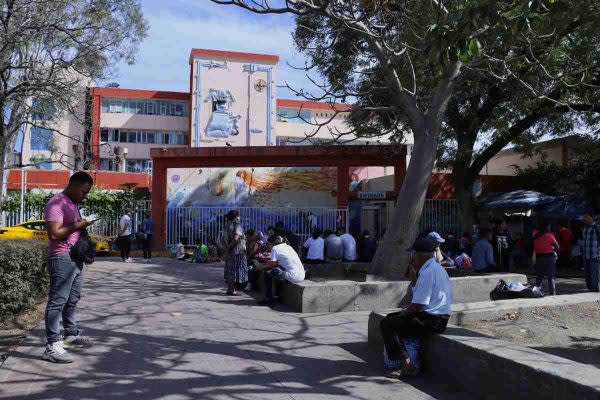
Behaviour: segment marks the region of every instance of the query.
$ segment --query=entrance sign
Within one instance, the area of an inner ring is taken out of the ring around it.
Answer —
[[[382,192],[359,192],[357,193],[357,197],[358,199],[367,200],[374,200],[372,199],[381,200],[379,199],[384,200],[386,199],[386,192],[384,191]]]

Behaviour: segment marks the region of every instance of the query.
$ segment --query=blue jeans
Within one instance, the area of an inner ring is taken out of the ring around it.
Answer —
[[[285,280],[285,271],[282,267],[278,266],[270,270],[264,271],[265,295],[266,299],[270,300],[274,299],[273,286],[273,282],[274,278],[277,282]]]
[[[77,263],[72,260],[68,253],[64,253],[55,256],[51,256],[48,261],[48,269],[50,277],[50,284],[48,300],[45,315],[45,321],[47,341],[50,344],[61,340],[59,321],[62,315],[63,325],[65,336],[79,335],[76,321],[75,310],[77,304],[80,298],[83,280],[83,263]]]
[[[596,292],[600,291],[600,258],[595,258],[589,259],[583,258],[584,266],[586,283],[589,291]]]

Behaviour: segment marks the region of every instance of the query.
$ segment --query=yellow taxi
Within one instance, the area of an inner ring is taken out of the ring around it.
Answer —
[[[48,241],[48,237],[46,227],[46,220],[33,220],[9,227],[4,228],[0,228],[0,240],[31,239]],[[90,237],[95,244],[96,253],[106,253],[110,252],[112,239],[98,234],[90,233]]]

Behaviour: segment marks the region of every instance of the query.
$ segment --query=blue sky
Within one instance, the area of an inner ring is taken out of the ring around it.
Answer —
[[[135,65],[120,64],[112,74],[110,81],[118,82],[121,88],[189,91],[189,71],[188,58],[192,48],[205,48],[223,50],[275,54],[280,56],[279,73],[276,84],[280,85],[287,81],[294,88],[314,89],[314,85],[306,78],[304,71],[297,71],[287,65],[303,66],[305,58],[295,49],[291,36],[294,25],[293,17],[289,15],[257,15],[236,7],[215,4],[208,0],[141,0],[143,12],[150,25],[148,36],[141,45]],[[286,89],[278,88],[277,98],[294,98],[293,93]]]

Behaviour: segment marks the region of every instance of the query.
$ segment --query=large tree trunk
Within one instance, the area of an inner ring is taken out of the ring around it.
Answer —
[[[435,126],[427,126],[424,131],[415,136],[415,141],[410,161],[405,178],[393,210],[392,215],[385,234],[369,267],[369,280],[400,280],[405,278],[407,267],[407,250],[416,237],[423,207],[434,165],[439,131]]]

